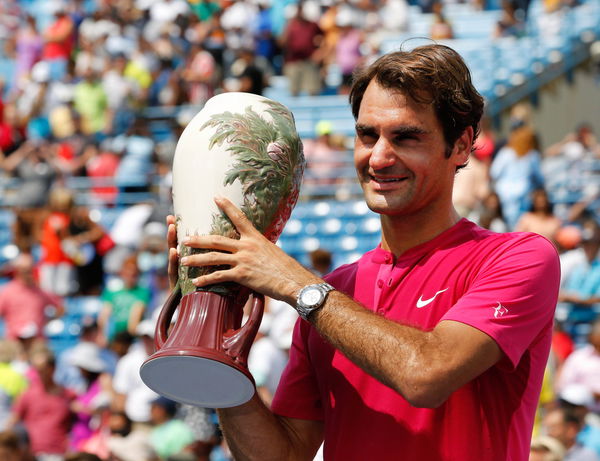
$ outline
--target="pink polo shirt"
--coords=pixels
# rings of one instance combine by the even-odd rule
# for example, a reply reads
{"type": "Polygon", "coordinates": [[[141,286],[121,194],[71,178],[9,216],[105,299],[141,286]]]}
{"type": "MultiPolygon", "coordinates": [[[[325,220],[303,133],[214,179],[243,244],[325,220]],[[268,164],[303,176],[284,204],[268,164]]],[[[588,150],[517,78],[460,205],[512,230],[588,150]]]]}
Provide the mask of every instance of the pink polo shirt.
{"type": "Polygon", "coordinates": [[[527,460],[534,415],[550,345],[552,324],[559,283],[559,263],[555,248],[539,235],[524,233],[495,234],[464,219],[430,241],[411,249],[395,260],[392,254],[379,248],[368,252],[356,263],[343,266],[328,276],[326,280],[370,310],[391,320],[430,331],[442,320],[452,320],[468,324],[484,332],[494,339],[504,353],[504,359],[454,393],[437,409],[414,408],[397,393],[370,376],[327,343],[309,323],[300,320],[296,325],[289,363],[283,375],[272,406],[274,413],[284,416],[325,422],[324,460],[385,460],[488,461],[527,460]]]}

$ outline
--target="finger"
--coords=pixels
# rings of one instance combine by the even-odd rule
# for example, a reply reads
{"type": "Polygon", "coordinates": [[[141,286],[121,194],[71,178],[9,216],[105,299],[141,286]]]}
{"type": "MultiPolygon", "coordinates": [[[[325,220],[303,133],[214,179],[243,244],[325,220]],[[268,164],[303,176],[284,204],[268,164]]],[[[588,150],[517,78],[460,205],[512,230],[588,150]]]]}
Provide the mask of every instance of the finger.
{"type": "Polygon", "coordinates": [[[191,255],[181,258],[181,264],[185,266],[192,266],[197,267],[206,266],[227,265],[231,266],[236,264],[234,258],[230,253],[214,252],[208,252],[206,253],[200,253],[191,255]]]}
{"type": "Polygon", "coordinates": [[[234,275],[231,270],[222,270],[220,271],[216,271],[209,274],[203,275],[192,280],[192,283],[197,287],[205,287],[211,285],[219,284],[227,282],[235,282],[236,280],[234,275]]]}
{"type": "Polygon", "coordinates": [[[239,240],[233,239],[219,235],[205,235],[201,236],[195,235],[197,236],[188,236],[183,239],[183,244],[192,248],[196,248],[216,250],[227,251],[225,252],[233,253],[239,249],[239,240]]]}
{"type": "Polygon", "coordinates": [[[228,199],[221,196],[219,196],[214,199],[217,205],[227,216],[240,234],[250,234],[253,232],[258,232],[252,223],[240,209],[228,199]]]}
{"type": "Polygon", "coordinates": [[[168,275],[170,287],[172,289],[174,288],[178,280],[178,271],[179,259],[175,248],[169,248],[168,257],[168,275]]]}
{"type": "Polygon", "coordinates": [[[171,215],[167,217],[167,239],[168,247],[171,248],[177,248],[177,233],[176,229],[175,218],[171,215]],[[168,218],[173,218],[172,220],[168,218]]]}

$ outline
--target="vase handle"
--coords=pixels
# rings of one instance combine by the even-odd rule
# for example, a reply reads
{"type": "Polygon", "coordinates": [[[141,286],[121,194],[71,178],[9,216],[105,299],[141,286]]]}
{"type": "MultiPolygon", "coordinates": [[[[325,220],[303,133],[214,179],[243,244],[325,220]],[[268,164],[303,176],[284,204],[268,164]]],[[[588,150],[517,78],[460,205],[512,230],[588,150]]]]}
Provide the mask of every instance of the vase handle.
{"type": "Polygon", "coordinates": [[[180,303],[182,296],[181,288],[178,285],[170,294],[162,309],[158,318],[154,339],[157,350],[162,348],[168,337],[168,329],[175,311],[180,303]]]}
{"type": "Polygon", "coordinates": [[[237,362],[247,367],[247,357],[261,323],[264,309],[264,295],[253,292],[252,294],[253,300],[250,314],[244,325],[232,334],[226,335],[223,342],[223,346],[228,355],[237,362]]]}

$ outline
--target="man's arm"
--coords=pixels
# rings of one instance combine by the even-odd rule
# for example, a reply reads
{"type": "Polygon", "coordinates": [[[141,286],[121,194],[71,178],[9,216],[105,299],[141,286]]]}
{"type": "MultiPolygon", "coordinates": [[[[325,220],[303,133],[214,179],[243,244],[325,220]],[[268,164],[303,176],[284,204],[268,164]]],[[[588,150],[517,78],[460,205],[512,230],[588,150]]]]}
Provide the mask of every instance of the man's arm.
{"type": "MultiPolygon", "coordinates": [[[[427,332],[391,321],[370,312],[351,298],[336,291],[330,293],[324,306],[312,316],[311,320],[321,335],[364,370],[399,393],[415,406],[436,407],[443,403],[452,392],[479,375],[498,361],[503,354],[493,339],[476,328],[454,321],[441,322],[433,331],[427,332]]],[[[218,236],[196,236],[187,238],[184,244],[197,248],[207,248],[224,251],[198,254],[182,259],[182,264],[198,266],[227,265],[230,269],[217,271],[198,278],[194,282],[198,287],[232,280],[268,296],[294,305],[298,293],[305,285],[323,282],[258,232],[239,209],[225,198],[216,202],[233,222],[241,236],[240,241],[218,236]]]]}
{"type": "Polygon", "coordinates": [[[313,459],[323,439],[323,422],[281,417],[273,414],[260,399],[256,393],[249,402],[237,407],[218,410],[219,419],[229,446],[237,461],[300,461],[313,459]]]}

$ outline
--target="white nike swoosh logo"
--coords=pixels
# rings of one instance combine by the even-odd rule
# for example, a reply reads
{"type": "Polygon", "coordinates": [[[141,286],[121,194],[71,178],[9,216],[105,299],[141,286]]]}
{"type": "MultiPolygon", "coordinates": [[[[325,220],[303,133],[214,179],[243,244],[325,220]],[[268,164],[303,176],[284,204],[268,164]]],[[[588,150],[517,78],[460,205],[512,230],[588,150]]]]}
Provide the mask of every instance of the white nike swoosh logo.
{"type": "Polygon", "coordinates": [[[448,288],[446,288],[446,289],[438,291],[434,296],[428,299],[424,300],[422,298],[422,294],[421,296],[418,300],[416,304],[416,308],[421,308],[426,306],[432,302],[439,294],[444,292],[448,290],[448,288]]]}

